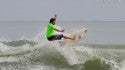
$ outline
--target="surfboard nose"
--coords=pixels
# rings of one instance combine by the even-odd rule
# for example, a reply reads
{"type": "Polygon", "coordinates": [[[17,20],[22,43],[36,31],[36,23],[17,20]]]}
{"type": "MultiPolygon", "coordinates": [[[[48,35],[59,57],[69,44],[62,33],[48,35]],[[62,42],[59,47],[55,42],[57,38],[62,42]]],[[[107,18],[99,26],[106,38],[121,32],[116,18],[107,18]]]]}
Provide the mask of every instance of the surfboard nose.
{"type": "Polygon", "coordinates": [[[87,33],[88,29],[86,27],[82,27],[84,33],[87,33]]]}

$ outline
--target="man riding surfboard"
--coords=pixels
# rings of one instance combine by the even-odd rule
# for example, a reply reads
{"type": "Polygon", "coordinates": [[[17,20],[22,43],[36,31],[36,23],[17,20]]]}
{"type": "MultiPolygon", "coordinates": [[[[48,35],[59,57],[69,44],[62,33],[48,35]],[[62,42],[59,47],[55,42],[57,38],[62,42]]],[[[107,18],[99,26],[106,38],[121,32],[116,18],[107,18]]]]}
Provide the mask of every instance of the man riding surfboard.
{"type": "Polygon", "coordinates": [[[61,40],[62,38],[74,40],[75,38],[75,36],[71,37],[67,34],[55,34],[55,31],[60,32],[64,32],[65,30],[64,29],[60,29],[55,26],[57,17],[56,13],[54,17],[55,18],[51,18],[49,23],[47,27],[46,36],[49,41],[57,40],[61,40]]]}

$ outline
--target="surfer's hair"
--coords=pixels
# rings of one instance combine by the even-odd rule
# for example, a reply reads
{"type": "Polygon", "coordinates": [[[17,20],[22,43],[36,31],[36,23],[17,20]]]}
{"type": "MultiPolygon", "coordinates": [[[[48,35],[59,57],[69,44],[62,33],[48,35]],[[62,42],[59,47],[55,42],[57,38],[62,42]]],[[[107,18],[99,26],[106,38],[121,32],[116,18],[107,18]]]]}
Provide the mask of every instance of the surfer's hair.
{"type": "Polygon", "coordinates": [[[51,18],[49,23],[51,23],[56,20],[55,18],[51,18]]]}

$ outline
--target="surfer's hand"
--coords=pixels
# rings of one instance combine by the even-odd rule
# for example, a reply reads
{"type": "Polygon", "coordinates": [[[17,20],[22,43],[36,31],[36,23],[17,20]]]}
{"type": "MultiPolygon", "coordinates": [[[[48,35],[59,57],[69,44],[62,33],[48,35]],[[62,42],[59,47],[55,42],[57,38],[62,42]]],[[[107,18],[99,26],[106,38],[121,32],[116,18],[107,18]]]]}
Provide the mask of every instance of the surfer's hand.
{"type": "Polygon", "coordinates": [[[57,19],[57,14],[56,15],[55,13],[54,18],[57,19]]]}
{"type": "Polygon", "coordinates": [[[60,31],[62,32],[66,31],[64,30],[64,29],[60,31]]]}

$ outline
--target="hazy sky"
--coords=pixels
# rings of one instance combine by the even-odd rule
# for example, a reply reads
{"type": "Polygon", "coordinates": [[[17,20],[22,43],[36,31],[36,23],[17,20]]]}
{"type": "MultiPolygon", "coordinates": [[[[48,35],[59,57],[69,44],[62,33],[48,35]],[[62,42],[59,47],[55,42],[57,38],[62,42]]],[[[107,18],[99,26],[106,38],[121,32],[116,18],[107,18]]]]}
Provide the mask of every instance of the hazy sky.
{"type": "Polygon", "coordinates": [[[16,21],[21,20],[19,21],[26,20],[24,21],[30,20],[34,21],[47,20],[51,17],[56,13],[58,14],[58,20],[70,20],[68,21],[75,20],[85,20],[89,21],[93,20],[102,21],[100,20],[115,21],[125,21],[125,1],[123,0],[0,0],[0,21],[8,21],[13,20],[11,21],[16,21]]]}

